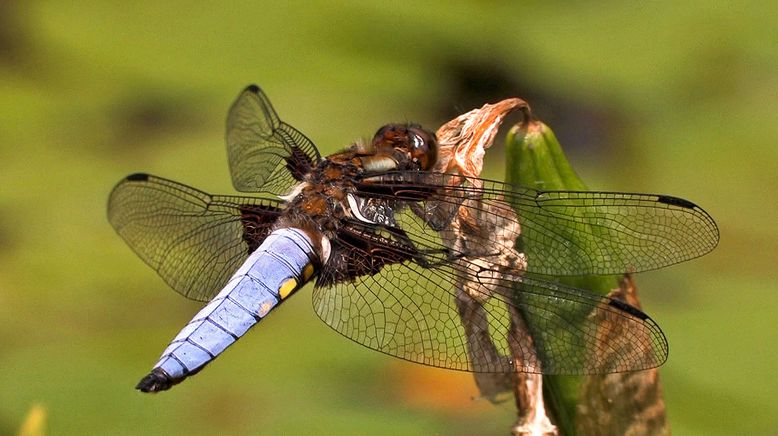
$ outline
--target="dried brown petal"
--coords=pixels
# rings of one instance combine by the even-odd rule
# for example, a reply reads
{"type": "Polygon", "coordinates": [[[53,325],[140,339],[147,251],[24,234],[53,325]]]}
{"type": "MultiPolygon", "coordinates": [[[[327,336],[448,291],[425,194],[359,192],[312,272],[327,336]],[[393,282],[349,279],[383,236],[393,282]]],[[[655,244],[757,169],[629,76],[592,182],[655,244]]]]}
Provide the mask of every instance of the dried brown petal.
{"type": "MultiPolygon", "coordinates": [[[[522,359],[532,359],[534,367],[541,367],[536,355],[527,355],[527,344],[534,343],[522,314],[515,310],[508,310],[511,321],[511,330],[508,334],[508,344],[517,373],[508,374],[474,373],[475,381],[483,397],[496,402],[501,393],[513,391],[519,415],[518,421],[511,431],[515,434],[557,434],[557,429],[551,422],[546,413],[543,401],[542,375],[518,372],[523,366],[522,359]],[[512,344],[510,338],[521,338],[521,344],[512,344]]],[[[494,104],[489,104],[459,116],[440,127],[437,132],[439,151],[438,161],[433,170],[445,173],[456,173],[468,177],[479,177],[482,170],[485,150],[490,147],[505,116],[517,108],[523,112],[526,122],[530,119],[529,105],[521,99],[513,98],[494,104]]],[[[515,249],[506,251],[497,261],[491,256],[489,269],[495,273],[477,284],[467,281],[467,275],[458,276],[456,301],[468,341],[468,350],[479,350],[471,355],[475,369],[490,362],[479,362],[476,357],[490,361],[502,359],[485,322],[484,305],[491,297],[494,290],[490,283],[496,284],[501,281],[512,281],[517,278],[503,275],[500,271],[525,270],[526,259],[523,253],[515,249]]],[[[451,227],[442,234],[444,242],[453,248],[487,246],[487,242],[505,232],[506,223],[518,224],[514,212],[510,206],[498,200],[467,199],[465,203],[470,207],[461,207],[451,227]],[[486,216],[480,217],[469,216],[468,210],[483,210],[486,216]],[[471,202],[480,202],[479,207],[472,207],[471,202]],[[499,219],[504,215],[508,215],[506,220],[499,219]]],[[[458,261],[462,270],[486,260],[478,258],[477,254],[458,261]]],[[[515,241],[504,241],[504,247],[513,247],[515,241]]],[[[512,229],[511,236],[519,233],[519,228],[512,229]]],[[[469,182],[477,185],[477,179],[469,182]]]]}
{"type": "Polygon", "coordinates": [[[455,172],[468,177],[478,177],[482,170],[485,150],[490,147],[505,116],[517,108],[529,115],[529,106],[522,99],[512,98],[493,104],[487,104],[482,107],[463,114],[441,126],[436,133],[438,140],[438,161],[433,171],[446,173],[455,172]]]}

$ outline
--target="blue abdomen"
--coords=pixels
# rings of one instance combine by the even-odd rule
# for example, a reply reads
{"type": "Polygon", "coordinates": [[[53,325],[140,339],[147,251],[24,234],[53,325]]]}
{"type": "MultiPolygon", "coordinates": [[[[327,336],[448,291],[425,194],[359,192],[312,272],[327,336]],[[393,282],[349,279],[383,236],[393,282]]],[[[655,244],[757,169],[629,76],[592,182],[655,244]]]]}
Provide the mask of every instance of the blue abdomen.
{"type": "Polygon", "coordinates": [[[289,295],[309,280],[313,273],[312,260],[315,256],[312,244],[308,236],[299,229],[290,228],[273,231],[249,257],[220,292],[183,328],[166,349],[152,371],[136,387],[145,392],[153,392],[167,389],[192,374],[196,373],[238,339],[289,295]]]}

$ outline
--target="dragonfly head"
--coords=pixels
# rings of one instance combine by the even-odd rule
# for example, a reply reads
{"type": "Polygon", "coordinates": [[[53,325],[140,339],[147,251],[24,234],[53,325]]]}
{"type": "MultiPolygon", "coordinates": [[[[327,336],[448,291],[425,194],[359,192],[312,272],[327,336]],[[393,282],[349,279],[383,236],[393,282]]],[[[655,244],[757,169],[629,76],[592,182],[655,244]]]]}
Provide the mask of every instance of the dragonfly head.
{"type": "Polygon", "coordinates": [[[374,136],[372,144],[377,154],[386,154],[392,156],[398,163],[398,169],[415,169],[430,170],[437,161],[437,142],[435,134],[416,124],[389,124],[380,128],[374,136]]]}

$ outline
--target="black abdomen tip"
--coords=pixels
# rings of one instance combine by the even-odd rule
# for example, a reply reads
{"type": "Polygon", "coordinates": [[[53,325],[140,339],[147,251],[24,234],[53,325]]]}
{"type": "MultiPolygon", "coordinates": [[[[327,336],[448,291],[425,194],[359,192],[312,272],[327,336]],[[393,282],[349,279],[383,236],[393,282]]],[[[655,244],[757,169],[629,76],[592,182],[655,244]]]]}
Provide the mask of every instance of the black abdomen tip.
{"type": "Polygon", "coordinates": [[[175,383],[165,371],[160,368],[155,368],[137,384],[136,389],[137,389],[143,392],[157,392],[167,390],[175,383]]]}

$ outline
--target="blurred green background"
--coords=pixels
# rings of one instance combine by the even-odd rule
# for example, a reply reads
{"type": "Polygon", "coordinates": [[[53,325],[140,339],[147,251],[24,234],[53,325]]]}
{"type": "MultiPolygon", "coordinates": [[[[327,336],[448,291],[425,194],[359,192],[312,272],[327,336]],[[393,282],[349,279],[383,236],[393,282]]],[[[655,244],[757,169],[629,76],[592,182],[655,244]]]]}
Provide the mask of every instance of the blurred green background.
{"type": "MultiPolygon", "coordinates": [[[[672,193],[700,204],[717,219],[723,237],[717,250],[700,260],[637,276],[645,309],[664,329],[670,341],[670,359],[661,372],[671,426],[676,434],[765,434],[778,429],[777,328],[778,176],[778,9],[760,3],[672,2],[644,4],[480,1],[435,3],[358,1],[226,6],[203,2],[45,2],[3,1],[0,10],[0,434],[15,432],[34,403],[45,407],[50,434],[296,434],[506,434],[515,417],[510,403],[496,407],[478,398],[470,374],[423,367],[381,355],[342,338],[317,319],[310,306],[310,288],[305,289],[206,370],[171,391],[151,397],[132,389],[199,306],[173,292],[123,244],[105,219],[105,202],[112,186],[130,172],[143,171],[171,178],[214,193],[232,193],[223,142],[223,126],[228,106],[245,85],[256,82],[263,87],[284,119],[309,135],[327,154],[391,121],[413,120],[434,127],[463,111],[507,97],[523,96],[556,132],[582,178],[594,189],[672,193]]],[[[487,155],[488,177],[503,176],[499,144],[487,155]]]]}

